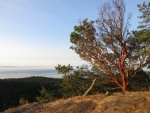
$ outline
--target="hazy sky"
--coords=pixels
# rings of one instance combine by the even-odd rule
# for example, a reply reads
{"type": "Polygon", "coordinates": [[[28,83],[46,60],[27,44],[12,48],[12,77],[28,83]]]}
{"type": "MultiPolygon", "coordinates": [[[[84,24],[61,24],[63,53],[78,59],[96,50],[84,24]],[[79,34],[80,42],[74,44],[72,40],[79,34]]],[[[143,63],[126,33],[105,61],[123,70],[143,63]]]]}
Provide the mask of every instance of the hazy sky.
{"type": "MultiPolygon", "coordinates": [[[[98,7],[107,0],[0,0],[0,66],[56,66],[59,62],[59,64],[63,64],[80,65],[85,63],[76,53],[68,48],[71,46],[70,39],[70,34],[73,30],[73,26],[78,25],[78,20],[81,19],[89,18],[89,20],[95,20],[98,16],[98,7]]],[[[136,18],[141,14],[138,12],[137,5],[138,3],[149,2],[149,0],[136,0],[128,1],[130,0],[125,0],[127,12],[132,12],[131,26],[131,30],[136,29],[139,20],[136,18]]]]}

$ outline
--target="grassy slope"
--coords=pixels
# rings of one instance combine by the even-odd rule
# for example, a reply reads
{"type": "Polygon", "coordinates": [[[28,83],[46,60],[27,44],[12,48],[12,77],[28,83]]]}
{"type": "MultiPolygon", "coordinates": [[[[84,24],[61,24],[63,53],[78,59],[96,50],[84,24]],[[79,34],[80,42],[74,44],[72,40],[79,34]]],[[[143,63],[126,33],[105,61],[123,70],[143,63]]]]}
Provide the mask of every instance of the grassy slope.
{"type": "Polygon", "coordinates": [[[79,97],[68,98],[70,99],[64,99],[58,100],[54,102],[49,102],[35,103],[21,106],[17,108],[10,109],[4,112],[7,113],[14,113],[12,112],[19,113],[61,113],[146,113],[150,112],[150,92],[128,92],[125,94],[116,93],[110,96],[107,96],[103,94],[91,95],[83,98],[78,96],[79,97]]]}

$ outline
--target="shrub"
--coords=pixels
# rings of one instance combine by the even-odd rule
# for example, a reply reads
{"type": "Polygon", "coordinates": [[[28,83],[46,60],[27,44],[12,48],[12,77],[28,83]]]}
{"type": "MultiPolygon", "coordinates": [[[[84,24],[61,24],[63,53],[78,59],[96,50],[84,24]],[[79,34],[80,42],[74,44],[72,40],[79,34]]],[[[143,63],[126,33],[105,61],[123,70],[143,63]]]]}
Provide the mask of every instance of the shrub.
{"type": "Polygon", "coordinates": [[[53,95],[54,95],[52,91],[50,91],[46,90],[43,86],[41,91],[40,89],[40,96],[36,97],[36,100],[39,102],[46,100],[53,100],[54,99],[53,95]]]}
{"type": "Polygon", "coordinates": [[[28,104],[28,100],[23,98],[24,97],[20,98],[19,102],[20,104],[21,105],[28,104]]]}

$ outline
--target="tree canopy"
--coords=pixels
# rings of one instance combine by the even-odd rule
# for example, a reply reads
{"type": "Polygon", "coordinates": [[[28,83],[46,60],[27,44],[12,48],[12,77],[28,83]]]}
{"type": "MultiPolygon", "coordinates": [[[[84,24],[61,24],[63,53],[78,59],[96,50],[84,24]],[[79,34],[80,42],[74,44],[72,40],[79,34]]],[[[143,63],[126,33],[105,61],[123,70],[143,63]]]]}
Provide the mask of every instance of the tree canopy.
{"type": "Polygon", "coordinates": [[[141,12],[141,16],[138,17],[143,21],[139,22],[139,27],[138,25],[139,30],[135,32],[136,36],[138,36],[139,41],[143,43],[144,42],[147,46],[148,44],[147,48],[148,47],[146,51],[145,50],[145,54],[148,54],[149,56],[147,59],[147,65],[148,63],[150,68],[150,2],[146,4],[145,2],[141,4],[139,4],[137,5],[140,12],[141,12]]]}
{"type": "Polygon", "coordinates": [[[78,25],[74,27],[74,31],[70,34],[70,41],[73,45],[71,47],[81,58],[93,65],[93,66],[101,76],[107,76],[111,78],[122,90],[124,93],[127,89],[127,87],[130,82],[130,80],[141,68],[145,64],[148,57],[148,54],[144,54],[144,52],[148,50],[149,45],[145,44],[145,42],[141,43],[138,39],[138,34],[137,37],[133,31],[133,33],[129,31],[131,15],[129,14],[126,19],[125,16],[126,12],[125,5],[123,1],[124,0],[111,0],[111,2],[106,2],[108,3],[103,4],[99,10],[99,16],[97,20],[93,21],[88,21],[88,19],[84,19],[84,20],[79,22],[79,25],[78,25]]]}
{"type": "MultiPolygon", "coordinates": [[[[146,4],[145,2],[141,4],[139,4],[137,5],[139,10],[142,14],[142,15],[138,17],[143,20],[140,22],[139,21],[140,25],[137,27],[140,28],[142,29],[142,28],[146,30],[148,30],[149,29],[150,31],[150,2],[146,4]]],[[[149,38],[149,40],[150,40],[150,39],[149,38]]]]}

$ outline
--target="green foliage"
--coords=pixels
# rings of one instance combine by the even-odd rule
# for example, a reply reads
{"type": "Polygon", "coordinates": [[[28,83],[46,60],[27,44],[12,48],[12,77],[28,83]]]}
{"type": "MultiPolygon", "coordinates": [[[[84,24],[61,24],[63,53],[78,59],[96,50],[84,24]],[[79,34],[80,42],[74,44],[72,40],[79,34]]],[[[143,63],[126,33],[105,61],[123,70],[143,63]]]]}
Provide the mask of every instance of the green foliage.
{"type": "MultiPolygon", "coordinates": [[[[76,52],[82,59],[88,62],[93,66],[96,71],[97,74],[105,76],[110,79],[111,78],[125,93],[126,89],[126,88],[130,81],[129,78],[134,75],[135,75],[137,71],[138,71],[150,61],[149,52],[150,54],[150,43],[147,43],[150,38],[149,39],[150,34],[150,30],[146,29],[145,29],[141,31],[130,32],[129,29],[129,23],[131,16],[129,15],[125,20],[125,10],[126,12],[125,5],[123,1],[124,0],[113,0],[110,2],[106,3],[102,5],[99,11],[99,18],[95,21],[88,21],[88,19],[86,19],[82,21],[80,21],[79,25],[74,27],[74,31],[70,33],[70,43],[71,41],[72,45],[70,48],[76,52]],[[133,71],[135,73],[130,74],[129,71],[133,71]]],[[[144,15],[144,16],[139,17],[145,20],[140,24],[146,23],[149,23],[149,3],[147,6],[144,4],[139,6],[144,15]]]]}
{"type": "Polygon", "coordinates": [[[69,74],[70,71],[74,69],[72,68],[74,67],[70,66],[70,64],[67,66],[63,65],[62,67],[59,63],[58,66],[55,67],[55,69],[59,72],[57,73],[65,74],[65,75],[69,74]]]}
{"type": "MultiPolygon", "coordinates": [[[[84,94],[91,85],[92,81],[96,76],[94,76],[94,74],[88,70],[88,66],[86,65],[81,66],[83,67],[77,67],[77,69],[75,70],[70,74],[63,77],[63,81],[62,81],[61,85],[62,89],[61,87],[62,96],[65,98],[68,98],[73,96],[82,95],[84,94]]],[[[100,88],[97,84],[96,86],[94,85],[93,89],[90,90],[89,94],[94,94],[96,92],[100,92],[104,91],[104,89],[103,91],[101,86],[100,88]]]]}
{"type": "Polygon", "coordinates": [[[61,94],[59,90],[61,89],[60,85],[62,81],[61,79],[40,77],[28,77],[30,78],[26,78],[10,79],[0,79],[0,91],[1,89],[0,96],[0,111],[2,111],[11,107],[15,107],[21,104],[19,102],[22,97],[26,100],[28,100],[29,103],[37,101],[35,97],[41,96],[40,95],[39,89],[40,91],[42,86],[48,90],[52,91],[54,93],[53,97],[56,98],[61,98],[62,95],[61,94]]]}
{"type": "Polygon", "coordinates": [[[47,100],[53,100],[54,98],[54,93],[51,91],[46,90],[43,86],[41,91],[40,89],[40,96],[36,97],[36,100],[39,102],[47,100]]]}
{"type": "Polygon", "coordinates": [[[138,17],[141,19],[143,20],[141,21],[139,26],[138,27],[138,28],[145,29],[150,29],[150,2],[146,4],[144,1],[142,4],[138,4],[137,7],[138,5],[139,10],[142,14],[142,15],[138,17]]]}
{"type": "MultiPolygon", "coordinates": [[[[2,111],[11,107],[15,107],[20,105],[37,101],[36,97],[40,97],[38,98],[39,102],[41,100],[50,99],[50,100],[62,98],[67,98],[78,95],[82,95],[82,92],[72,84],[72,82],[76,85],[84,92],[85,92],[90,85],[92,80],[85,76],[82,76],[85,74],[82,72],[78,71],[76,72],[66,76],[65,75],[63,79],[56,79],[40,77],[34,77],[18,79],[0,79],[0,91],[1,89],[0,96],[0,102],[1,108],[0,106],[0,111],[2,111]],[[42,89],[40,88],[43,87],[42,89]]],[[[131,81],[131,84],[129,84],[131,91],[149,91],[150,87],[150,73],[146,73],[142,71],[140,71],[133,79],[133,81],[131,81]]],[[[108,90],[116,92],[121,90],[118,87],[114,82],[103,79],[100,77],[96,82],[89,94],[105,93],[105,90],[108,90]]]]}
{"type": "Polygon", "coordinates": [[[117,81],[121,84],[123,80],[127,83],[125,80],[131,80],[128,86],[131,91],[150,91],[150,73],[146,73],[142,71],[137,72],[140,68],[146,64],[150,63],[150,1],[147,5],[145,2],[142,4],[138,4],[138,8],[142,15],[138,17],[142,20],[138,28],[141,30],[137,30],[132,33],[128,30],[129,26],[130,15],[127,19],[126,23],[124,18],[125,14],[125,6],[122,0],[112,0],[112,3],[107,3],[103,5],[99,12],[99,18],[95,21],[88,21],[88,19],[79,22],[79,25],[75,26],[73,31],[70,35],[70,42],[73,44],[70,48],[80,55],[81,58],[90,63],[93,67],[93,73],[84,70],[84,68],[79,68],[72,72],[73,68],[70,64],[67,66],[63,65],[59,65],[55,67],[58,72],[65,75],[62,79],[56,79],[40,77],[34,77],[18,79],[0,79],[0,112],[8,108],[36,101],[42,101],[46,99],[50,99],[51,100],[61,98],[66,98],[78,95],[82,95],[87,89],[91,83],[91,78],[95,77],[98,79],[90,93],[91,94],[102,92],[102,94],[106,90],[121,91],[118,87],[112,80],[112,78],[117,81]],[[122,77],[120,73],[120,72],[123,72],[122,77]],[[99,77],[95,76],[98,75],[99,77]]]}
{"type": "Polygon", "coordinates": [[[29,103],[28,100],[27,100],[22,97],[22,99],[21,97],[19,101],[20,105],[28,104],[29,103]]]}
{"type": "Polygon", "coordinates": [[[71,49],[75,50],[76,53],[80,55],[81,58],[86,58],[88,57],[85,57],[89,55],[90,57],[90,52],[88,55],[88,53],[83,50],[85,50],[89,51],[92,50],[93,46],[92,48],[92,43],[94,43],[95,36],[96,30],[94,26],[94,21],[92,21],[88,22],[88,19],[86,19],[82,21],[79,26],[75,26],[74,29],[74,30],[70,35],[70,42],[74,44],[74,45],[70,47],[71,49]]]}
{"type": "Polygon", "coordinates": [[[144,45],[148,45],[147,49],[144,54],[147,54],[148,56],[147,61],[146,61],[148,65],[149,68],[150,66],[150,2],[146,4],[145,2],[141,4],[139,4],[137,5],[139,9],[140,12],[142,13],[141,16],[138,17],[143,21],[139,22],[141,24],[137,27],[141,30],[136,31],[135,37],[137,37],[139,41],[140,42],[146,44],[144,45]]]}
{"type": "Polygon", "coordinates": [[[88,19],[84,19],[82,22],[81,21],[79,26],[74,26],[74,33],[73,31],[70,35],[70,41],[73,43],[79,43],[79,41],[93,41],[91,40],[95,39],[95,34],[96,30],[94,26],[94,21],[92,21],[88,22],[88,19]]]}
{"type": "Polygon", "coordinates": [[[149,74],[147,73],[142,70],[140,70],[133,78],[130,84],[129,85],[129,89],[132,91],[149,91],[150,87],[150,81],[149,74]]]}
{"type": "Polygon", "coordinates": [[[74,73],[63,77],[63,80],[61,85],[62,89],[61,89],[63,97],[66,98],[75,96],[80,95],[82,95],[88,86],[89,82],[89,80],[83,78],[78,75],[79,74],[74,73]]]}

